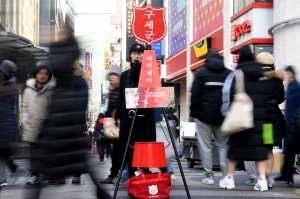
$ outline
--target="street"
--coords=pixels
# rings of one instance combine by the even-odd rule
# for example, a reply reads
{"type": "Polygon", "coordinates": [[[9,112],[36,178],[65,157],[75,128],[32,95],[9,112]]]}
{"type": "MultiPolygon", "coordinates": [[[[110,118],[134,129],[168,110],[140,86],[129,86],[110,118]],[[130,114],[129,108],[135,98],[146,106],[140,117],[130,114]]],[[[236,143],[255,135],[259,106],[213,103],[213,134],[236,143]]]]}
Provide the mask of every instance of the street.
{"type": "MultiPolygon", "coordinates": [[[[252,187],[244,184],[248,179],[246,172],[235,172],[235,181],[236,189],[232,190],[226,190],[218,188],[218,183],[221,178],[221,171],[215,171],[215,185],[205,185],[201,183],[203,176],[203,172],[200,165],[195,165],[193,169],[188,168],[185,159],[181,159],[182,164],[192,199],[219,199],[228,198],[238,199],[246,197],[250,199],[259,198],[276,198],[280,199],[299,198],[300,195],[295,192],[296,188],[300,189],[300,175],[295,175],[295,181],[294,188],[290,188],[286,186],[285,182],[276,182],[276,186],[267,192],[262,192],[254,191],[252,187]]],[[[89,175],[85,173],[82,177],[82,183],[78,185],[71,184],[72,176],[67,177],[65,185],[53,185],[45,184],[42,190],[40,198],[43,199],[96,199],[95,192],[95,187],[89,175]]],[[[1,199],[11,198],[16,199],[24,199],[22,198],[31,199],[30,194],[33,192],[34,186],[25,184],[27,179],[24,178],[20,184],[12,186],[9,185],[2,188],[0,195],[1,199]]],[[[110,165],[110,159],[106,159],[103,163],[99,161],[98,155],[89,154],[89,164],[92,170],[98,171],[97,179],[100,183],[100,180],[106,178],[109,173],[110,165]]],[[[177,163],[173,160],[177,179],[172,182],[171,199],[186,199],[187,197],[180,174],[177,163]]],[[[128,199],[127,192],[125,185],[121,183],[117,197],[119,199],[128,199]]],[[[25,159],[16,159],[16,163],[29,169],[29,161],[25,159]]],[[[115,185],[103,185],[113,196],[115,185]]]]}

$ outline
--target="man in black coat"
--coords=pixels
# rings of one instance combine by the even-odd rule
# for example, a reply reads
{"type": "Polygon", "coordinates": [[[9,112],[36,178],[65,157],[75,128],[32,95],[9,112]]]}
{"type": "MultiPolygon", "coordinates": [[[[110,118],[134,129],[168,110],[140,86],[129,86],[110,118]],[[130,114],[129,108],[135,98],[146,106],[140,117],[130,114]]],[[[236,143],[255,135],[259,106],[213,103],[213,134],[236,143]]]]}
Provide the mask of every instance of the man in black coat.
{"type": "MultiPolygon", "coordinates": [[[[119,105],[117,109],[116,115],[116,119],[120,119],[120,127],[119,146],[118,161],[122,161],[128,137],[129,137],[130,128],[132,123],[132,119],[130,115],[133,111],[129,109],[126,109],[125,92],[125,88],[134,88],[138,87],[138,84],[141,67],[142,60],[143,58],[144,46],[140,44],[134,44],[129,48],[130,52],[131,68],[121,74],[119,96],[119,105]]],[[[150,142],[156,140],[155,121],[155,117],[153,109],[144,108],[142,109],[134,109],[136,112],[136,117],[133,126],[132,135],[131,133],[130,142],[131,146],[133,146],[135,142],[150,142]]],[[[126,160],[128,164],[129,176],[133,178],[135,170],[137,169],[132,167],[133,149],[129,147],[126,155],[127,159],[126,160]]]]}
{"type": "Polygon", "coordinates": [[[190,107],[191,115],[196,123],[198,128],[197,136],[202,164],[204,169],[204,173],[206,178],[201,182],[205,184],[214,184],[214,173],[212,169],[212,160],[213,136],[219,152],[221,169],[224,177],[227,173],[227,161],[228,141],[229,137],[221,133],[220,128],[224,118],[221,114],[220,109],[222,102],[222,89],[225,81],[228,75],[231,71],[224,66],[223,59],[217,51],[213,50],[206,56],[206,64],[197,72],[192,87],[191,94],[191,105],[190,107]]]}

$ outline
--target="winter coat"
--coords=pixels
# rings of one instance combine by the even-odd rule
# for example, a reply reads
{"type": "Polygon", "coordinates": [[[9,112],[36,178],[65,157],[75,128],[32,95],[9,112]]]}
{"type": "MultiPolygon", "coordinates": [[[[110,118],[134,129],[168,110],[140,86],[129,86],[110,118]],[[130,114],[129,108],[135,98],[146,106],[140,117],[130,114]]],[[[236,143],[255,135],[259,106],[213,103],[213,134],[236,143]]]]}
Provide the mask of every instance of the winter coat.
{"type": "Polygon", "coordinates": [[[284,73],[280,71],[274,71],[269,67],[263,67],[264,74],[268,77],[269,81],[262,81],[263,83],[268,84],[269,84],[269,86],[272,91],[268,101],[268,122],[273,124],[273,134],[274,142],[273,146],[277,146],[281,147],[282,145],[282,140],[285,136],[286,132],[286,127],[285,123],[284,116],[278,105],[284,102],[284,87],[283,83],[284,77],[284,73]]]}
{"type": "Polygon", "coordinates": [[[287,130],[286,138],[285,136],[284,143],[283,152],[285,153],[287,149],[287,145],[290,143],[293,143],[294,136],[289,132],[290,128],[290,122],[293,116],[296,112],[297,110],[300,106],[300,87],[299,83],[295,80],[293,82],[289,83],[288,88],[287,88],[285,97],[286,101],[285,118],[287,130]]]}
{"type": "Polygon", "coordinates": [[[206,63],[204,67],[199,70],[196,74],[195,79],[192,86],[191,93],[191,100],[190,113],[191,117],[196,118],[205,123],[212,124],[221,124],[224,118],[220,112],[220,108],[222,104],[222,91],[223,85],[228,75],[231,71],[224,66],[223,60],[221,56],[217,54],[210,54],[206,56],[206,63]]]}
{"type": "Polygon", "coordinates": [[[105,114],[106,117],[112,117],[113,111],[117,109],[118,105],[119,91],[119,87],[116,87],[110,91],[109,96],[109,100],[107,110],[105,114]]]}
{"type": "Polygon", "coordinates": [[[36,150],[33,153],[33,163],[36,171],[50,176],[50,178],[55,179],[63,177],[67,175],[81,174],[87,172],[86,153],[86,145],[83,133],[86,129],[85,115],[88,101],[88,87],[86,81],[81,77],[77,77],[73,75],[72,65],[79,53],[78,45],[73,36],[71,36],[67,41],[53,44],[50,47],[50,64],[54,76],[57,77],[56,86],[53,90],[53,95],[48,116],[45,121],[40,134],[38,138],[36,150]]]}
{"type": "MultiPolygon", "coordinates": [[[[228,158],[234,160],[241,159],[246,161],[265,160],[267,157],[266,147],[264,143],[262,135],[263,129],[263,124],[271,123],[270,118],[270,111],[268,102],[274,98],[269,96],[272,96],[274,92],[271,88],[270,81],[264,76],[263,71],[260,64],[259,64],[254,61],[246,61],[238,64],[237,70],[241,69],[244,73],[244,79],[245,91],[252,100],[253,102],[253,111],[254,127],[250,129],[243,131],[230,135],[230,145],[228,153],[228,158]]],[[[233,79],[230,92],[230,101],[232,102],[234,98],[235,90],[235,79],[233,79]]]]}
{"type": "Polygon", "coordinates": [[[173,135],[174,133],[174,138],[176,139],[178,138],[180,133],[179,134],[179,129],[176,128],[179,126],[179,121],[177,117],[173,114],[169,114],[167,117],[168,120],[171,127],[171,123],[172,125],[172,132],[174,132],[173,135]],[[175,125],[175,129],[174,127],[175,125]]]}
{"type": "Polygon", "coordinates": [[[30,79],[26,81],[27,88],[23,91],[22,108],[22,139],[29,142],[36,142],[39,133],[40,133],[43,123],[47,116],[50,108],[50,101],[52,96],[53,88],[55,85],[55,81],[56,80],[52,79],[39,90],[37,90],[36,86],[36,79],[30,79]]]}
{"type": "Polygon", "coordinates": [[[14,80],[10,79],[9,81],[4,82],[2,86],[0,86],[0,127],[1,125],[0,134],[0,147],[6,147],[10,141],[12,141],[16,139],[17,122],[15,109],[16,111],[16,102],[18,95],[18,89],[16,84],[14,80]]]}
{"type": "MultiPolygon", "coordinates": [[[[126,109],[125,94],[125,88],[133,88],[138,86],[133,83],[133,78],[131,75],[131,69],[126,71],[121,74],[119,92],[119,96],[118,107],[116,113],[116,118],[121,120],[120,121],[119,144],[118,157],[118,161],[121,161],[123,157],[132,122],[132,119],[128,115],[130,109],[126,109]]],[[[136,115],[143,115],[143,117],[137,116],[134,123],[130,142],[133,146],[135,142],[147,142],[156,140],[155,121],[155,117],[153,109],[145,108],[140,109],[136,109],[136,115]]],[[[130,148],[128,148],[127,161],[131,162],[133,150],[130,148]]]]}
{"type": "Polygon", "coordinates": [[[300,108],[298,108],[291,119],[289,123],[288,136],[288,145],[296,146],[295,147],[296,150],[295,153],[298,154],[300,153],[300,108]]]}

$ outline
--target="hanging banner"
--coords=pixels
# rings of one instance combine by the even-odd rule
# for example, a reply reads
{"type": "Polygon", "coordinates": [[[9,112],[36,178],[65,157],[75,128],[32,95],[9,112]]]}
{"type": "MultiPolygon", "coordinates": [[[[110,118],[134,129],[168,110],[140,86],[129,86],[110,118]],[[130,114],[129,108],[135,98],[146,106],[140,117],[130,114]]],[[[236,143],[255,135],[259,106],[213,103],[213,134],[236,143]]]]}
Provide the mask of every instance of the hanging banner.
{"type": "Polygon", "coordinates": [[[85,56],[86,66],[85,64],[85,69],[88,70],[90,66],[90,52],[86,52],[85,56]]]}

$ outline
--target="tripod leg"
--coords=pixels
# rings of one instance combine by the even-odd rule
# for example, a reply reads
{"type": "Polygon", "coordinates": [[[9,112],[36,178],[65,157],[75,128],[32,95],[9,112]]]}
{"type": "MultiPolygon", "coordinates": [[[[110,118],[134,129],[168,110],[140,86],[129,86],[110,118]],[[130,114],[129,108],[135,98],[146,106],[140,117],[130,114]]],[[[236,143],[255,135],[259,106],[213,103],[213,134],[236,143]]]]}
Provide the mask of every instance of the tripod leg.
{"type": "Polygon", "coordinates": [[[171,130],[168,120],[166,116],[164,108],[162,108],[162,110],[167,126],[171,140],[174,150],[176,158],[179,168],[183,181],[187,195],[188,199],[192,199],[191,198],[188,187],[186,181],[183,171],[179,157],[177,150],[175,141],[172,133],[171,130]]]}
{"type": "Polygon", "coordinates": [[[123,168],[127,152],[131,136],[136,116],[136,111],[132,119],[131,129],[130,127],[130,129],[129,134],[125,148],[124,154],[122,160],[120,167],[119,174],[118,173],[118,178],[115,188],[114,192],[113,199],[116,199],[117,194],[119,186],[123,171],[123,168]]]}

